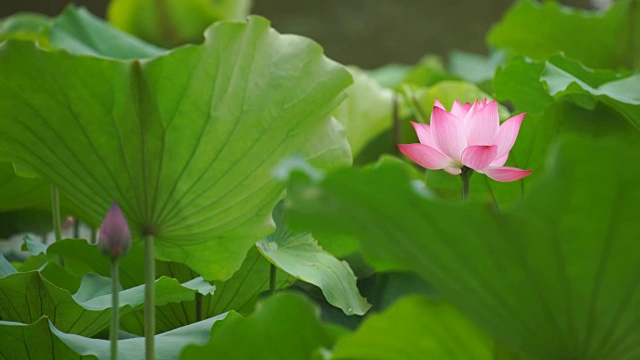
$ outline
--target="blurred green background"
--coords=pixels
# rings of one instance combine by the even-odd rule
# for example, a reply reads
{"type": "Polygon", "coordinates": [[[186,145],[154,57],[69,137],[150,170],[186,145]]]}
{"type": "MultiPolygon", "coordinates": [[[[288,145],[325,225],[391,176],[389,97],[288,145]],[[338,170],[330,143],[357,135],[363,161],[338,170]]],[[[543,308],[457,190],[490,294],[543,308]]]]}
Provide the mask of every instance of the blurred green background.
{"type": "MultiPolygon", "coordinates": [[[[280,32],[300,34],[311,38],[323,45],[328,56],[344,64],[353,64],[366,68],[372,68],[393,62],[414,64],[426,53],[446,55],[453,49],[486,54],[484,37],[491,25],[501,17],[514,0],[494,0],[490,1],[462,0],[441,1],[437,0],[323,0],[310,1],[288,0],[254,0],[252,13],[267,17],[280,32]]],[[[1,0],[0,5],[0,17],[5,17],[18,12],[27,11],[43,13],[53,16],[59,13],[70,0],[27,1],[23,0],[1,0]]],[[[105,17],[109,0],[78,0],[71,2],[88,8],[95,14],[105,17]]],[[[603,2],[592,0],[564,0],[564,4],[585,8],[592,8],[594,3],[603,2]]]]}

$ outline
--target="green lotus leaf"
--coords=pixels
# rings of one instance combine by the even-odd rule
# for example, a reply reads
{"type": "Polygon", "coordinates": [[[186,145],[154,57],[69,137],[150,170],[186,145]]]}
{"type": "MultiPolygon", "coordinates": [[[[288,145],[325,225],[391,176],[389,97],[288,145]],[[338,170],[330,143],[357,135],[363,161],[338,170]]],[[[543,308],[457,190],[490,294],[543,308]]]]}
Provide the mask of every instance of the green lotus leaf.
{"type": "Polygon", "coordinates": [[[287,227],[286,214],[281,204],[275,208],[273,215],[277,228],[276,232],[261,240],[256,244],[261,253],[277,267],[299,279],[317,286],[321,289],[327,301],[331,304],[341,309],[348,315],[364,315],[370,306],[360,294],[356,284],[357,280],[352,270],[347,262],[338,260],[331,254],[323,250],[310,233],[291,232],[287,227]]]}
{"type": "Polygon", "coordinates": [[[187,347],[180,358],[184,360],[210,358],[217,358],[229,360],[260,359],[266,360],[285,359],[312,359],[319,355],[320,348],[329,349],[335,341],[335,332],[319,321],[317,309],[305,298],[298,294],[285,292],[275,294],[259,304],[254,313],[245,318],[231,312],[224,321],[216,323],[212,328],[210,342],[203,346],[193,346],[187,347]]]}
{"type": "MultiPolygon", "coordinates": [[[[59,287],[47,279],[37,270],[28,272],[6,273],[0,280],[0,293],[2,297],[0,304],[0,317],[4,320],[24,323],[28,324],[43,316],[47,316],[57,328],[64,332],[88,336],[92,336],[109,325],[111,310],[111,279],[91,274],[85,275],[77,292],[73,295],[67,290],[59,287]]],[[[172,302],[179,302],[193,299],[195,293],[200,293],[205,295],[212,294],[215,288],[200,277],[181,284],[176,279],[161,277],[156,282],[156,304],[162,305],[172,302]]],[[[120,291],[120,314],[124,315],[135,308],[141,308],[144,302],[144,284],[136,287],[120,291]]]]}
{"type": "Polygon", "coordinates": [[[135,241],[152,234],[156,240],[156,255],[158,259],[185,263],[208,279],[226,280],[240,267],[247,251],[256,241],[274,231],[269,214],[282,195],[284,185],[271,177],[273,167],[284,157],[300,152],[319,167],[333,167],[349,163],[351,155],[341,126],[329,117],[330,112],[344,97],[343,91],[351,81],[349,73],[341,66],[323,57],[321,47],[305,38],[280,34],[269,28],[269,21],[253,16],[247,23],[219,23],[208,29],[204,45],[184,47],[150,60],[124,61],[74,55],[61,51],[44,51],[29,43],[10,41],[0,45],[0,77],[4,80],[0,92],[0,154],[27,166],[55,185],[84,211],[83,218],[92,226],[99,224],[111,202],[117,200],[126,216],[135,241]]]}
{"type": "Polygon", "coordinates": [[[573,9],[556,2],[550,1],[540,3],[530,0],[522,0],[517,2],[487,36],[487,40],[490,45],[540,60],[558,53],[564,53],[570,58],[577,60],[590,67],[617,69],[623,67],[634,69],[639,65],[640,55],[638,48],[640,41],[640,27],[634,26],[640,17],[640,9],[634,1],[625,0],[615,2],[605,13],[573,9]]]}
{"type": "Polygon", "coordinates": [[[380,166],[365,170],[351,169],[336,172],[317,183],[297,173],[287,194],[291,203],[290,222],[306,228],[352,234],[359,237],[363,252],[403,264],[422,276],[439,290],[443,296],[515,354],[548,360],[573,358],[586,359],[636,359],[640,353],[639,320],[636,315],[640,310],[637,281],[640,276],[640,247],[638,226],[640,190],[637,185],[640,168],[632,166],[639,148],[616,139],[595,140],[570,137],[560,143],[550,160],[545,176],[527,191],[523,199],[501,213],[481,203],[457,204],[432,199],[410,182],[408,174],[390,166],[380,166]]]}
{"type": "MultiPolygon", "coordinates": [[[[261,293],[269,289],[270,264],[260,253],[256,247],[251,247],[240,269],[227,281],[214,281],[215,293],[197,293],[198,300],[193,297],[176,302],[169,302],[156,308],[157,333],[161,333],[194,323],[201,319],[213,317],[232,310],[242,314],[247,314],[251,312],[261,293]]],[[[110,260],[99,251],[97,246],[89,244],[83,239],[64,239],[46,246],[34,239],[27,238],[26,247],[32,255],[18,270],[23,271],[40,270],[43,277],[56,285],[72,292],[77,291],[81,279],[85,274],[91,273],[106,277],[110,276],[110,260]],[[61,259],[64,264],[63,270],[57,264],[61,259]]],[[[137,242],[128,254],[120,259],[119,269],[121,285],[126,289],[133,288],[144,283],[144,267],[142,246],[137,242]]],[[[166,276],[184,284],[198,277],[194,271],[182,264],[156,261],[156,276],[166,276]]],[[[120,322],[122,330],[142,336],[144,327],[143,320],[143,309],[134,309],[123,316],[120,322]]],[[[295,280],[285,272],[277,270],[277,288],[287,288],[295,280]]]]}
{"type": "Polygon", "coordinates": [[[107,15],[110,22],[116,27],[152,43],[167,47],[174,47],[182,44],[201,41],[203,31],[212,23],[222,20],[244,20],[248,14],[253,0],[170,0],[161,2],[150,0],[115,0],[110,2],[107,15]]]}
{"type": "Polygon", "coordinates": [[[359,68],[353,67],[348,68],[354,79],[354,83],[347,91],[347,99],[343,102],[334,110],[333,115],[336,119],[342,123],[345,128],[348,140],[352,150],[354,157],[372,140],[392,125],[392,91],[382,87],[359,68]]]}
{"type": "Polygon", "coordinates": [[[385,311],[368,317],[355,332],[339,339],[333,351],[332,359],[369,360],[411,360],[434,359],[461,360],[493,360],[493,340],[453,307],[445,303],[437,303],[419,296],[410,296],[401,299],[385,311]]]}
{"type": "Polygon", "coordinates": [[[41,14],[33,13],[19,13],[0,20],[0,42],[1,42],[11,39],[39,42],[41,46],[46,47],[48,46],[48,32],[51,20],[50,18],[41,14]]]}
{"type": "MultiPolygon", "coordinates": [[[[156,308],[156,320],[157,332],[164,332],[194,323],[201,319],[213,317],[232,310],[238,313],[245,315],[253,311],[255,305],[262,293],[269,289],[270,266],[268,262],[255,247],[248,251],[246,258],[241,267],[231,278],[225,281],[214,281],[215,293],[203,295],[196,294],[196,299],[170,303],[156,308]]],[[[157,269],[160,273],[184,282],[197,276],[183,264],[157,262],[157,269]]],[[[143,335],[144,331],[144,309],[138,309],[124,316],[120,321],[122,329],[134,334],[143,335]]],[[[278,270],[276,284],[277,288],[284,288],[290,285],[293,281],[290,275],[278,270]]]]}
{"type": "MultiPolygon", "coordinates": [[[[44,316],[31,324],[27,324],[5,321],[0,321],[0,355],[8,359],[40,359],[44,360],[89,359],[110,359],[110,342],[106,340],[88,338],[73,334],[67,334],[56,328],[47,317],[44,316]]],[[[211,327],[217,321],[224,319],[226,313],[217,317],[208,319],[168,332],[155,335],[155,351],[156,359],[177,359],[184,347],[190,344],[204,344],[209,340],[211,327]]],[[[144,337],[120,339],[118,343],[118,356],[123,359],[138,360],[144,359],[144,337]]]]}
{"type": "Polygon", "coordinates": [[[52,22],[49,32],[49,42],[52,47],[64,49],[75,54],[126,59],[146,58],[158,56],[166,51],[112,27],[106,22],[90,13],[88,10],[70,5],[52,22]]]}

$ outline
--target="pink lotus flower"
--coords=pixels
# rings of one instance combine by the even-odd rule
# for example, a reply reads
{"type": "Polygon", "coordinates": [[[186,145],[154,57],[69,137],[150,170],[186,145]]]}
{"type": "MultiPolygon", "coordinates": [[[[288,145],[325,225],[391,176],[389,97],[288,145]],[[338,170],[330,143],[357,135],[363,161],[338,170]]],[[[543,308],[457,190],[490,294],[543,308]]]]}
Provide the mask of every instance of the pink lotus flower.
{"type": "Polygon", "coordinates": [[[495,100],[490,102],[486,99],[480,102],[462,104],[456,100],[452,107],[451,112],[447,112],[442,104],[436,99],[429,125],[412,122],[419,139],[420,144],[402,144],[398,145],[401,152],[421,166],[431,170],[443,169],[449,173],[455,175],[461,174],[462,168],[466,167],[487,175],[491,179],[501,182],[508,182],[521,179],[529,175],[533,171],[503,166],[507,160],[518,134],[524,114],[517,115],[500,124],[497,104],[495,100]]]}

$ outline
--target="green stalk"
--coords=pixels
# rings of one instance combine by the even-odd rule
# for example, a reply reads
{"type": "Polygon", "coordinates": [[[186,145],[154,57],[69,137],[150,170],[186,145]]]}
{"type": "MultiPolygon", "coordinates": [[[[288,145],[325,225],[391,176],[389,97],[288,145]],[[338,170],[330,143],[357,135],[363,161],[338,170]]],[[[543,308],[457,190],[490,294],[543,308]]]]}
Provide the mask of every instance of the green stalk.
{"type": "Polygon", "coordinates": [[[91,228],[90,241],[91,244],[96,244],[97,242],[97,229],[95,228],[91,228]]]}
{"type": "Polygon", "coordinates": [[[52,185],[51,188],[52,211],[53,219],[53,225],[55,236],[55,241],[60,241],[62,237],[61,222],[60,205],[58,189],[55,185],[52,185]]]}
{"type": "Polygon", "coordinates": [[[463,203],[468,201],[469,192],[470,178],[473,173],[473,169],[469,168],[465,166],[465,167],[462,168],[461,176],[462,180],[462,199],[463,203]]]}
{"type": "Polygon", "coordinates": [[[155,266],[154,243],[154,239],[153,235],[146,235],[144,239],[145,263],[145,300],[144,305],[145,351],[145,360],[154,360],[154,347],[155,325],[155,266]]]}
{"type": "Polygon", "coordinates": [[[196,316],[196,322],[198,322],[202,320],[202,302],[203,296],[202,294],[198,292],[195,296],[196,316]]]}
{"type": "Polygon", "coordinates": [[[270,264],[270,295],[272,295],[275,293],[276,289],[276,273],[277,269],[275,265],[274,264],[270,264]]]}
{"type": "Polygon", "coordinates": [[[117,351],[118,345],[119,313],[119,291],[118,287],[119,279],[119,258],[112,258],[111,263],[112,295],[112,313],[110,333],[111,355],[111,360],[117,360],[118,355],[117,351]]]}
{"type": "Polygon", "coordinates": [[[399,111],[399,102],[398,97],[395,93],[392,98],[392,113],[393,117],[392,134],[392,147],[396,155],[400,155],[400,150],[399,152],[398,144],[400,144],[402,140],[402,126],[399,111]]]}

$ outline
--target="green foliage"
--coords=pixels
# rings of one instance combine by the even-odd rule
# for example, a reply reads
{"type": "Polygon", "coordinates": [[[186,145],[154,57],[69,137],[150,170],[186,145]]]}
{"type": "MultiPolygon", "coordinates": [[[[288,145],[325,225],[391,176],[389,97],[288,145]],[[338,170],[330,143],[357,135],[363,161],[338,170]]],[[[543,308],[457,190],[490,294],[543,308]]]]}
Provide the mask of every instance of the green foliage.
{"type": "Polygon", "coordinates": [[[165,1],[143,0],[112,0],[108,9],[108,19],[115,27],[130,33],[142,39],[161,46],[172,47],[183,44],[202,41],[202,33],[211,23],[222,20],[244,20],[248,14],[252,4],[252,0],[169,0],[165,1]]]}
{"type": "Polygon", "coordinates": [[[286,272],[301,280],[320,287],[328,302],[333,305],[340,308],[348,315],[364,315],[370,306],[365,299],[360,296],[356,283],[356,278],[348,263],[340,261],[320,247],[310,233],[298,233],[290,231],[287,227],[286,213],[281,206],[277,206],[273,214],[276,225],[276,232],[261,240],[257,244],[259,251],[274,264],[286,272]]]}
{"type": "MultiPolygon", "coordinates": [[[[111,312],[111,279],[91,274],[87,274],[82,280],[80,287],[76,293],[72,295],[67,289],[57,286],[46,278],[38,271],[29,271],[6,274],[0,279],[0,291],[3,295],[0,305],[0,317],[4,320],[25,323],[27,324],[43,316],[48,317],[57,328],[64,332],[86,336],[94,335],[108,326],[111,312]]],[[[172,302],[178,302],[193,299],[195,292],[206,294],[213,293],[215,288],[199,277],[181,285],[176,279],[161,277],[156,282],[156,304],[162,305],[172,302]]],[[[123,315],[136,308],[141,308],[144,301],[144,285],[120,291],[120,314],[123,315]]]]}
{"type": "Polygon", "coordinates": [[[48,17],[34,13],[20,13],[0,21],[0,42],[12,39],[38,42],[42,46],[46,47],[48,42],[48,33],[50,20],[48,17]]]}
{"type": "Polygon", "coordinates": [[[209,29],[205,45],[182,48],[152,60],[127,62],[72,55],[61,51],[45,52],[28,43],[6,42],[0,49],[0,72],[5,85],[0,92],[0,108],[3,114],[3,131],[0,137],[0,152],[29,166],[58,187],[83,209],[90,224],[96,225],[113,199],[117,199],[126,215],[135,238],[147,233],[156,235],[156,255],[163,260],[183,262],[210,279],[227,279],[241,264],[246,252],[256,241],[273,230],[268,215],[281,196],[283,186],[270,177],[272,167],[285,156],[301,152],[316,164],[331,167],[349,162],[348,148],[335,123],[327,119],[330,111],[342,97],[342,90],[350,83],[350,76],[343,68],[323,57],[319,46],[305,39],[281,35],[269,29],[267,21],[254,17],[246,24],[218,24],[209,29]]]}
{"type": "MultiPolygon", "coordinates": [[[[46,317],[42,317],[33,323],[28,325],[0,320],[0,333],[3,339],[10,337],[12,341],[4,342],[0,348],[0,354],[7,358],[55,360],[78,359],[110,359],[109,341],[105,340],[88,338],[65,333],[56,328],[46,317]]],[[[162,334],[156,335],[156,346],[155,353],[157,359],[176,359],[187,344],[204,344],[210,339],[210,329],[215,322],[224,319],[224,314],[162,334]]],[[[118,354],[119,358],[135,360],[142,360],[144,356],[144,338],[127,338],[119,340],[118,354]]]]}
{"type": "Polygon", "coordinates": [[[383,313],[370,316],[356,332],[340,339],[334,349],[332,359],[401,360],[439,359],[462,360],[470,359],[479,360],[493,360],[493,341],[453,307],[444,303],[436,303],[421,297],[404,297],[383,313]]]}
{"type": "MultiPolygon", "coordinates": [[[[633,360],[640,357],[638,280],[640,251],[639,207],[640,101],[640,8],[637,0],[620,0],[603,13],[571,9],[552,1],[519,0],[488,35],[489,56],[452,51],[447,59],[427,53],[416,65],[391,64],[372,71],[344,67],[324,57],[320,46],[305,38],[277,33],[264,18],[249,17],[249,0],[113,0],[108,17],[119,30],[82,9],[70,5],[56,18],[20,13],[0,22],[0,238],[26,231],[41,237],[51,228],[50,191],[52,184],[62,193],[62,210],[96,228],[114,199],[123,208],[135,239],[130,252],[120,260],[120,359],[141,359],[144,353],[143,326],[144,261],[141,237],[152,234],[156,240],[156,358],[161,359],[358,359],[633,360]],[[399,158],[397,144],[418,142],[410,121],[428,123],[435,98],[449,108],[454,100],[473,102],[484,98],[500,100],[500,119],[527,112],[506,165],[534,171],[518,182],[498,183],[477,172],[471,179],[470,203],[460,202],[460,178],[441,171],[425,171],[399,158]],[[355,158],[356,167],[341,170],[355,158]],[[273,279],[278,292],[268,292],[273,279]]],[[[111,313],[110,260],[84,239],[65,239],[46,245],[29,234],[23,243],[28,259],[11,263],[0,255],[0,358],[109,359],[106,335],[111,313]]]]}
{"type": "Polygon", "coordinates": [[[359,237],[365,252],[403,264],[433,283],[450,301],[512,350],[542,359],[632,359],[639,353],[639,339],[626,330],[639,325],[633,314],[640,305],[637,301],[635,280],[640,274],[637,260],[640,250],[636,240],[640,232],[633,219],[640,215],[634,201],[640,196],[634,180],[640,175],[637,169],[618,170],[631,162],[638,148],[610,142],[597,142],[571,138],[560,144],[543,180],[507,213],[498,213],[484,205],[474,203],[463,206],[430,199],[414,188],[406,175],[395,167],[383,166],[368,170],[346,170],[335,173],[316,185],[298,178],[291,187],[292,221],[310,228],[350,233],[359,237]]]}
{"type": "Polygon", "coordinates": [[[344,125],[354,158],[362,149],[367,143],[392,125],[392,99],[393,95],[391,91],[383,88],[361,70],[351,66],[349,69],[354,79],[354,84],[347,90],[347,99],[340,104],[333,112],[333,116],[344,125]]]}
{"type": "Polygon", "coordinates": [[[49,32],[49,41],[51,46],[55,48],[61,48],[75,54],[124,59],[130,59],[154,57],[162,54],[165,50],[144,42],[112,27],[83,8],[77,8],[71,4],[52,22],[49,32]]]}
{"type": "Polygon", "coordinates": [[[506,49],[536,59],[544,59],[552,55],[563,52],[570,58],[577,60],[590,67],[619,69],[623,67],[634,69],[638,67],[640,58],[640,27],[635,26],[640,19],[640,8],[635,0],[626,0],[616,1],[606,13],[597,13],[569,8],[554,1],[536,2],[532,0],[521,0],[511,8],[499,24],[494,27],[487,37],[488,43],[496,47],[506,49]]]}
{"type": "Polygon", "coordinates": [[[212,335],[209,343],[202,347],[189,346],[179,358],[183,360],[209,358],[221,358],[230,360],[259,359],[269,360],[274,359],[321,359],[319,352],[321,348],[329,349],[335,340],[335,332],[319,322],[317,310],[304,297],[291,293],[278,293],[258,305],[255,312],[246,319],[232,313],[223,321],[216,323],[211,330],[212,335]]]}

